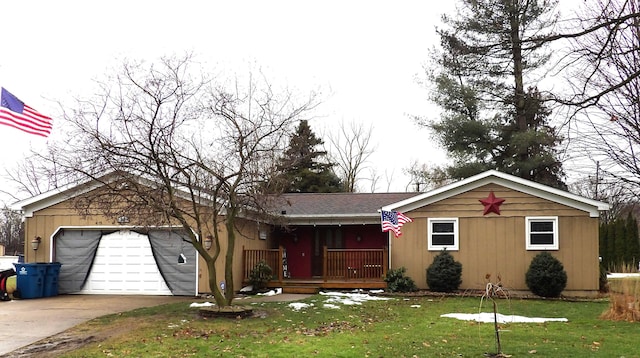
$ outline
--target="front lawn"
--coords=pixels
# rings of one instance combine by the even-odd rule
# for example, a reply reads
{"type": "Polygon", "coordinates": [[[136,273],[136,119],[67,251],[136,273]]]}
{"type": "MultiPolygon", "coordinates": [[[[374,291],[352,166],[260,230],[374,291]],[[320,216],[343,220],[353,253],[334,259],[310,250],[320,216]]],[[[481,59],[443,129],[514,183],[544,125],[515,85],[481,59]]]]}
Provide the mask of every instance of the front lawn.
{"type": "MultiPolygon", "coordinates": [[[[77,327],[76,332],[102,332],[106,339],[92,343],[68,353],[64,357],[119,357],[123,356],[184,357],[200,356],[261,357],[480,357],[487,352],[496,352],[493,323],[479,323],[439,317],[447,313],[479,313],[480,298],[458,297],[435,298],[429,297],[395,298],[383,301],[368,301],[357,304],[326,302],[331,296],[316,295],[295,305],[288,303],[253,303],[255,317],[244,319],[204,319],[199,317],[195,308],[189,308],[187,304],[176,304],[133,311],[129,313],[103,317],[77,327]]],[[[513,299],[499,301],[499,313],[532,317],[567,318],[569,322],[525,323],[501,324],[502,353],[516,357],[639,357],[637,341],[639,328],[637,323],[604,321],[598,318],[608,307],[608,302],[574,302],[547,300],[528,300],[513,299]]],[[[485,302],[482,310],[489,313],[492,307],[485,302]]],[[[236,304],[244,304],[240,299],[236,304]]]]}

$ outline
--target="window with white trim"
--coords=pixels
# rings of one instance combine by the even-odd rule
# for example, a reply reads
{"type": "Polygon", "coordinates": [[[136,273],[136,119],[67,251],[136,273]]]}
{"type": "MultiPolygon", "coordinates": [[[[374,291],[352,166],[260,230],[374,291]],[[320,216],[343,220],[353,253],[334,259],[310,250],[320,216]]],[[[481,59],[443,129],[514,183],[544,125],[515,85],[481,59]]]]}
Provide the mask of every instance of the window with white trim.
{"type": "Polygon", "coordinates": [[[457,251],[459,248],[458,225],[458,218],[428,218],[428,251],[440,251],[444,249],[451,251],[457,251]]]}
{"type": "Polygon", "coordinates": [[[526,217],[526,250],[558,250],[558,216],[552,217],[526,217]]]}

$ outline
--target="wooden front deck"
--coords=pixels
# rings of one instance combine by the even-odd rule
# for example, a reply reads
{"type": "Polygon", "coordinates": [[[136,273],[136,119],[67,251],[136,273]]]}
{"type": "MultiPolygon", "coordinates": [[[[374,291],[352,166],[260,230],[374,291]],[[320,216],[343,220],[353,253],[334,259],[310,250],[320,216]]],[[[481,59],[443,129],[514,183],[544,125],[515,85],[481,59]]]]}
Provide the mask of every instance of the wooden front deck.
{"type": "Polygon", "coordinates": [[[243,282],[248,283],[251,270],[260,261],[266,262],[273,270],[274,274],[273,278],[266,287],[281,287],[285,293],[316,293],[323,289],[383,289],[387,287],[384,279],[388,269],[388,249],[330,249],[324,248],[323,254],[322,273],[321,277],[303,278],[291,277],[290,272],[284,252],[284,248],[280,247],[279,249],[263,250],[243,250],[243,282]]]}

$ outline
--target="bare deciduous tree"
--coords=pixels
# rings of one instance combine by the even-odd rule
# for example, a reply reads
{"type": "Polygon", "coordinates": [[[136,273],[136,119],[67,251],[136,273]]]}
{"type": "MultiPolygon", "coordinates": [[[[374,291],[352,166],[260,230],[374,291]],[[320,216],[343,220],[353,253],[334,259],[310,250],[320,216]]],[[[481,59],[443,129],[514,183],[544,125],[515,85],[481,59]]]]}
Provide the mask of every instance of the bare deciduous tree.
{"type": "Polygon", "coordinates": [[[425,192],[453,182],[456,180],[447,175],[446,169],[436,166],[430,166],[426,164],[420,164],[416,161],[411,163],[409,168],[404,169],[404,171],[410,178],[409,189],[414,190],[417,192],[425,192]]]}
{"type": "Polygon", "coordinates": [[[569,105],[581,109],[597,106],[602,100],[634,82],[640,77],[640,69],[626,66],[629,58],[637,57],[637,48],[633,48],[633,36],[638,36],[638,24],[640,20],[640,10],[637,1],[627,0],[594,0],[584,2],[576,9],[575,18],[568,18],[563,21],[565,28],[552,35],[531,39],[532,42],[545,43],[560,41],[565,57],[556,65],[564,72],[568,73],[567,80],[572,84],[573,92],[566,96],[554,96],[553,100],[563,105],[569,105]],[[618,71],[619,62],[622,57],[625,69],[618,71]],[[606,78],[601,78],[601,74],[606,74],[606,78]]]}
{"type": "Polygon", "coordinates": [[[245,81],[237,79],[221,84],[206,78],[201,70],[191,70],[196,63],[188,56],[165,58],[152,64],[126,62],[121,72],[101,84],[100,93],[94,98],[79,101],[75,109],[65,115],[72,132],[69,141],[51,149],[54,156],[47,157],[60,173],[74,175],[80,180],[100,180],[103,186],[101,190],[77,201],[78,210],[94,210],[98,208],[106,215],[128,214],[132,224],[138,222],[145,225],[177,225],[185,229],[191,243],[205,262],[209,275],[209,285],[218,306],[230,305],[234,296],[233,257],[237,233],[243,234],[246,217],[255,219],[270,214],[261,190],[272,177],[277,155],[282,149],[291,127],[315,107],[314,95],[299,102],[289,92],[278,92],[262,77],[249,76],[245,81]],[[208,235],[212,236],[212,249],[208,252],[200,241],[208,235]],[[219,277],[215,263],[224,258],[224,271],[219,277]],[[227,287],[223,291],[216,283],[223,276],[227,287]]]}
{"type": "MultiPolygon", "coordinates": [[[[3,176],[6,182],[14,184],[14,187],[0,189],[0,193],[4,194],[9,198],[17,201],[27,196],[33,196],[44,193],[57,187],[66,181],[61,179],[56,171],[55,166],[46,165],[51,162],[42,162],[37,154],[26,157],[15,163],[15,165],[6,167],[3,176]]],[[[55,153],[50,154],[55,155],[55,153]]]]}
{"type": "Polygon", "coordinates": [[[341,122],[339,133],[333,133],[329,135],[329,139],[330,147],[329,152],[332,162],[336,163],[338,170],[338,174],[342,181],[347,192],[357,192],[359,176],[366,167],[367,161],[375,149],[370,146],[371,142],[372,126],[365,128],[363,124],[352,122],[348,124],[341,122]]]}
{"type": "Polygon", "coordinates": [[[594,162],[599,162],[603,173],[617,180],[633,184],[636,189],[640,189],[640,53],[640,21],[639,14],[640,6],[637,1],[619,0],[597,0],[588,3],[584,13],[581,17],[585,28],[594,30],[574,39],[572,44],[573,56],[569,57],[571,61],[569,81],[575,94],[571,101],[580,110],[575,124],[577,143],[582,154],[594,162]]]}
{"type": "Polygon", "coordinates": [[[611,222],[617,218],[623,217],[631,208],[638,205],[637,194],[634,193],[634,187],[625,182],[620,181],[603,171],[599,170],[599,165],[598,163],[596,172],[586,176],[580,180],[573,183],[570,187],[570,191],[578,195],[598,200],[604,200],[610,204],[610,209],[601,213],[601,221],[605,223],[611,222]]]}
{"type": "Polygon", "coordinates": [[[0,212],[0,244],[4,245],[6,254],[12,255],[23,252],[23,244],[21,239],[23,236],[23,227],[20,214],[5,207],[0,212]]]}

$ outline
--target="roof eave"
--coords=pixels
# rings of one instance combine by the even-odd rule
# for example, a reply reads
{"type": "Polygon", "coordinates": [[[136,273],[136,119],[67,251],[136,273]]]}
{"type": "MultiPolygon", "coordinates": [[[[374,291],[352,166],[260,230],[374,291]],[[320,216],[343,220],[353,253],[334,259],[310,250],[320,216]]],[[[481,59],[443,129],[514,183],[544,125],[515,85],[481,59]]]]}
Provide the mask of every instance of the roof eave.
{"type": "Polygon", "coordinates": [[[600,211],[605,211],[610,209],[610,204],[586,198],[564,191],[494,170],[491,170],[442,187],[418,196],[411,198],[383,207],[383,210],[391,210],[410,211],[453,196],[469,191],[488,184],[494,183],[512,189],[575,208],[589,213],[591,217],[599,217],[600,211]]]}

